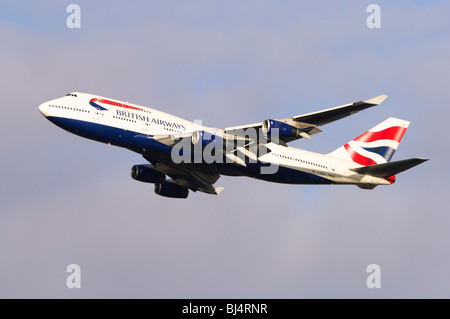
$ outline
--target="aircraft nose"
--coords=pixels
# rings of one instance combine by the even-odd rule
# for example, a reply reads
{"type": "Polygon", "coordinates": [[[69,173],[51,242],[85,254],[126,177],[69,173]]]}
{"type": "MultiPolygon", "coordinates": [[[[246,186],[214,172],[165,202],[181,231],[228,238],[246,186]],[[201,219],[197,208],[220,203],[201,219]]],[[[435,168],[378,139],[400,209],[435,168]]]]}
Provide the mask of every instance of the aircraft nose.
{"type": "Polygon", "coordinates": [[[44,115],[44,116],[48,116],[47,115],[48,104],[47,103],[43,103],[39,105],[39,109],[40,113],[44,115]]]}

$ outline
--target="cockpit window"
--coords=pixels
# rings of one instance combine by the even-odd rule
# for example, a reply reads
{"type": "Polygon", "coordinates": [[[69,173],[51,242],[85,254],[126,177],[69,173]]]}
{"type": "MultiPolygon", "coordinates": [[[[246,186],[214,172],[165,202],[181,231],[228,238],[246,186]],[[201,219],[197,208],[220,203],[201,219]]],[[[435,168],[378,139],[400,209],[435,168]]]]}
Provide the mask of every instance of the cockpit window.
{"type": "Polygon", "coordinates": [[[66,94],[66,96],[70,96],[77,97],[77,95],[76,94],[68,93],[70,94],[66,94]]]}

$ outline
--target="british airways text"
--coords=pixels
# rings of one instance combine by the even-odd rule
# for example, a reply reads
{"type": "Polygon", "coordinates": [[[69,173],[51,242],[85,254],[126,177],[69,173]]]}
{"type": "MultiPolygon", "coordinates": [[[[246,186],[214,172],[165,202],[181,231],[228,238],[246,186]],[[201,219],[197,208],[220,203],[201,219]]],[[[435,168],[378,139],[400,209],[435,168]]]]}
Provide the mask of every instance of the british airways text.
{"type": "Polygon", "coordinates": [[[117,116],[122,117],[126,117],[134,120],[143,121],[154,124],[161,125],[172,128],[180,130],[186,130],[186,129],[185,125],[167,121],[162,120],[139,114],[134,113],[132,112],[121,110],[116,110],[117,114],[117,116]]]}

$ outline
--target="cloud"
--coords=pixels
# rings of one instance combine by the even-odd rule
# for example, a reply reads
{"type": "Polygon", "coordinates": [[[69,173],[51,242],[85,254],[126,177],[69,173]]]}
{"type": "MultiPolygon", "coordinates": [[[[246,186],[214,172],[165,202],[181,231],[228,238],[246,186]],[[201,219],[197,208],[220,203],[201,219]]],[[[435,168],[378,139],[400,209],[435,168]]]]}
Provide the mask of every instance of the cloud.
{"type": "Polygon", "coordinates": [[[50,3],[49,11],[31,6],[22,11],[10,4],[1,19],[0,38],[9,45],[0,53],[3,62],[1,86],[3,103],[1,122],[2,142],[0,241],[5,244],[0,247],[0,297],[41,297],[260,298],[345,297],[445,297],[448,293],[446,276],[449,260],[446,251],[448,220],[445,211],[445,178],[450,173],[444,162],[448,151],[434,139],[445,136],[445,84],[449,82],[446,62],[448,55],[448,19],[441,18],[447,3],[406,6],[382,3],[382,29],[370,30],[365,27],[366,8],[361,4],[338,5],[325,2],[313,4],[257,2],[229,4],[205,2],[162,4],[156,1],[144,6],[82,2],[82,29],[70,30],[65,27],[65,8],[50,3]],[[39,103],[72,91],[84,91],[131,101],[214,126],[228,126],[305,113],[386,93],[390,96],[383,105],[328,126],[311,141],[294,142],[293,146],[327,153],[392,115],[413,121],[394,159],[423,156],[432,160],[399,176],[396,184],[366,192],[355,187],[282,185],[243,178],[221,177],[217,185],[226,187],[219,197],[192,193],[186,201],[171,200],[154,195],[152,186],[130,180],[129,168],[145,161],[137,154],[76,137],[53,126],[36,110],[39,103]],[[82,271],[82,289],[70,291],[65,285],[67,264],[78,263],[82,271]],[[366,267],[375,262],[382,268],[382,289],[374,291],[366,288],[366,267]],[[25,23],[27,15],[35,18],[25,23]]]}

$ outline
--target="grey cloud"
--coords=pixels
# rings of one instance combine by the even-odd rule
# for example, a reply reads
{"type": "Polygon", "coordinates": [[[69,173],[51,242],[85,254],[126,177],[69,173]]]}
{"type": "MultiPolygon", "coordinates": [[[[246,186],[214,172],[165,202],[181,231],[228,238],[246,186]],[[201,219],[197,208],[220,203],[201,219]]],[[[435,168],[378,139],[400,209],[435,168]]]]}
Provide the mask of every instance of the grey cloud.
{"type": "MultiPolygon", "coordinates": [[[[59,30],[57,22],[34,27],[13,19],[1,23],[0,38],[9,44],[1,53],[3,114],[1,121],[2,140],[0,250],[0,297],[179,297],[269,297],[299,298],[304,297],[447,297],[448,289],[446,278],[448,265],[446,200],[447,152],[445,145],[445,85],[448,81],[446,30],[447,20],[433,17],[443,15],[445,4],[399,6],[381,2],[383,22],[381,30],[369,30],[364,27],[365,5],[311,4],[263,2],[254,12],[254,3],[228,6],[178,3],[175,8],[154,3],[140,9],[115,2],[105,9],[103,3],[80,2],[83,16],[82,28],[76,35],[64,27],[64,9],[59,30]],[[324,152],[330,151],[391,115],[413,121],[394,159],[418,156],[430,157],[431,161],[400,175],[394,186],[365,191],[352,187],[293,186],[269,183],[243,178],[222,177],[217,184],[226,188],[219,197],[192,193],[187,201],[168,200],[153,194],[152,185],[139,184],[128,177],[131,165],[144,162],[137,154],[78,138],[51,125],[37,110],[39,103],[76,89],[139,103],[215,126],[227,126],[304,113],[384,93],[390,95],[383,105],[328,126],[311,141],[296,142],[292,146],[324,152]],[[67,290],[65,267],[72,262],[82,266],[82,289],[67,290]],[[378,263],[382,268],[382,289],[374,291],[365,286],[367,264],[378,263]],[[108,19],[120,13],[123,20],[108,19]]],[[[26,10],[38,12],[40,22],[53,16],[61,9],[51,4],[48,12],[32,6],[26,10]]]]}

